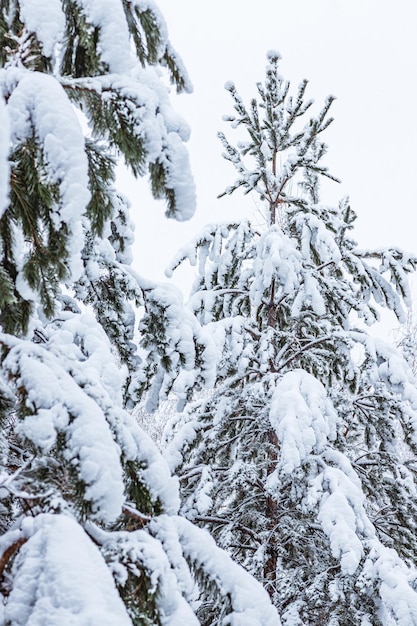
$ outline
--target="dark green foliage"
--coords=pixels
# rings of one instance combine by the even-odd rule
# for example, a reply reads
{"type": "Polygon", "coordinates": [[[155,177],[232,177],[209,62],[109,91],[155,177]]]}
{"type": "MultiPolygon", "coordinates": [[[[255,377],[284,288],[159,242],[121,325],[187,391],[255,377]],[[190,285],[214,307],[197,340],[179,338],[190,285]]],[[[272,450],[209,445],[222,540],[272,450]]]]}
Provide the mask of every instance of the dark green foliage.
{"type": "Polygon", "coordinates": [[[10,39],[8,36],[8,26],[5,14],[4,12],[0,12],[0,64],[2,67],[5,63],[7,58],[7,47],[11,44],[10,39]]]}
{"type": "Polygon", "coordinates": [[[9,0],[5,0],[2,4],[0,12],[0,67],[3,67],[7,62],[9,58],[17,57],[22,64],[29,70],[44,72],[50,72],[52,68],[51,60],[43,55],[42,47],[37,38],[35,33],[29,33],[25,31],[25,27],[20,18],[20,11],[19,6],[9,0]]]}
{"type": "MultiPolygon", "coordinates": [[[[165,145],[163,158],[149,153],[153,150],[141,125],[160,114],[157,99],[150,96],[149,87],[138,88],[138,78],[120,76],[116,81],[107,76],[108,68],[101,58],[98,43],[101,29],[89,23],[80,5],[76,1],[67,0],[63,3],[66,33],[60,56],[60,81],[68,97],[85,115],[91,130],[91,137],[85,139],[85,150],[88,160],[90,201],[86,209],[83,227],[94,236],[102,236],[105,228],[117,214],[114,204],[115,157],[122,157],[136,177],[150,172],[154,197],[167,199],[169,217],[177,217],[179,208],[175,190],[167,182],[170,158],[174,157],[165,145]]],[[[68,248],[72,234],[61,220],[59,228],[53,218],[54,210],[59,212],[62,199],[58,180],[52,180],[35,125],[32,136],[16,145],[10,159],[12,167],[10,205],[2,219],[0,252],[3,260],[2,277],[4,306],[0,314],[5,330],[25,331],[32,308],[31,296],[27,300],[15,289],[11,298],[12,284],[20,273],[32,291],[39,295],[45,316],[51,317],[54,313],[59,283],[69,279],[68,248]],[[14,255],[14,231],[21,228],[26,248],[25,264],[18,269],[14,255]]],[[[3,65],[11,62],[20,64],[27,70],[50,73],[58,57],[45,59],[35,33],[26,33],[23,40],[19,39],[24,31],[18,3],[5,3],[0,12],[0,33],[7,55],[0,60],[3,65]]],[[[163,19],[149,9],[142,11],[125,1],[123,6],[138,54],[138,59],[143,66],[158,65],[168,53],[163,19]]],[[[185,85],[186,75],[174,65],[179,90],[185,85]]],[[[84,259],[90,255],[91,242],[87,242],[84,259]]],[[[121,285],[115,286],[115,277],[109,280],[117,290],[121,285]]]]}
{"type": "MultiPolygon", "coordinates": [[[[59,200],[57,185],[48,184],[45,174],[41,153],[34,137],[11,154],[11,182],[10,207],[1,220],[1,244],[3,271],[6,293],[10,293],[10,286],[17,279],[18,271],[23,275],[29,287],[35,292],[39,293],[45,315],[51,316],[55,308],[54,302],[59,288],[59,283],[68,277],[67,257],[68,232],[64,223],[57,228],[53,220],[53,212],[59,200]],[[14,256],[15,232],[16,227],[21,228],[25,249],[23,265],[18,270],[14,256]]],[[[8,297],[1,311],[1,322],[4,329],[9,332],[16,332],[19,328],[26,329],[31,305],[15,288],[12,300],[8,297]]]]}
{"type": "Polygon", "coordinates": [[[160,52],[163,42],[159,30],[157,17],[150,8],[141,10],[131,2],[124,0],[123,4],[131,34],[135,45],[138,58],[143,66],[157,64],[160,60],[160,52]]]}
{"type": "Polygon", "coordinates": [[[113,215],[112,188],[115,178],[114,167],[115,169],[115,161],[107,152],[106,148],[98,142],[86,139],[85,146],[89,167],[89,178],[91,197],[86,213],[91,225],[91,234],[100,236],[103,234],[104,226],[113,215]]]}
{"type": "Polygon", "coordinates": [[[65,43],[61,60],[61,64],[60,71],[63,76],[68,76],[75,78],[94,76],[108,72],[108,67],[101,59],[97,48],[99,28],[87,23],[86,17],[83,13],[81,7],[73,0],[63,0],[63,6],[65,11],[66,21],[65,43]]]}
{"type": "Polygon", "coordinates": [[[149,165],[149,168],[151,187],[153,195],[156,199],[161,199],[165,198],[167,202],[167,206],[166,213],[167,217],[173,216],[175,213],[175,195],[173,189],[170,189],[167,183],[167,171],[162,162],[158,161],[149,165]]]}
{"type": "Polygon", "coordinates": [[[145,490],[141,475],[143,470],[146,469],[144,465],[136,462],[128,461],[125,464],[126,486],[126,493],[128,501],[134,503],[134,506],[145,516],[154,516],[163,513],[163,507],[160,501],[153,499],[149,491],[145,490]]]}
{"type": "Polygon", "coordinates": [[[148,7],[143,10],[128,0],[123,0],[123,4],[129,29],[133,39],[138,58],[143,66],[150,65],[160,64],[168,69],[171,81],[176,86],[178,94],[184,91],[190,91],[190,85],[188,84],[187,77],[181,63],[169,42],[163,41],[161,34],[161,24],[162,16],[155,12],[156,7],[148,7]]]}
{"type": "Polygon", "coordinates": [[[96,89],[88,84],[71,80],[71,84],[66,86],[66,90],[71,100],[78,103],[88,119],[94,138],[108,137],[108,143],[111,148],[111,154],[123,157],[135,176],[142,176],[146,171],[146,145],[141,134],[138,134],[138,121],[137,117],[140,113],[141,107],[145,112],[145,105],[139,101],[122,95],[123,83],[120,88],[120,92],[113,87],[96,89]]]}

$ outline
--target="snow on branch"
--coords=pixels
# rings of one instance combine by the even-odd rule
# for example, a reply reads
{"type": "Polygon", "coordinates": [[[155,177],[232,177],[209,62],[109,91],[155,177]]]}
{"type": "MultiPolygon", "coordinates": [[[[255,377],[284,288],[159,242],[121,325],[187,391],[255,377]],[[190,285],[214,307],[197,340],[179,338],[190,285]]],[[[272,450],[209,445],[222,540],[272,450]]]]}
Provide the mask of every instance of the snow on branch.
{"type": "Polygon", "coordinates": [[[204,571],[205,575],[215,583],[221,595],[230,597],[231,612],[227,618],[227,623],[233,626],[280,626],[280,620],[277,611],[271,603],[266,590],[250,575],[240,566],[231,559],[224,551],[217,547],[215,542],[208,532],[199,528],[184,518],[176,517],[174,521],[185,557],[192,563],[204,571]]]}
{"type": "Polygon", "coordinates": [[[98,27],[98,48],[103,60],[108,66],[110,72],[119,73],[123,73],[129,71],[133,60],[130,48],[129,33],[125,14],[122,3],[111,0],[76,0],[76,2],[83,10],[89,23],[98,27]]]}
{"type": "Polygon", "coordinates": [[[110,521],[115,519],[120,513],[124,498],[123,474],[120,459],[120,450],[114,439],[105,414],[95,400],[94,393],[89,392],[89,388],[95,390],[88,363],[78,354],[71,355],[70,350],[77,348],[69,343],[62,349],[67,350],[67,360],[57,346],[53,349],[27,341],[9,341],[9,336],[1,335],[0,340],[9,352],[3,363],[4,369],[14,381],[22,404],[27,415],[16,424],[16,429],[23,438],[29,441],[40,451],[45,454],[58,447],[59,437],[64,436],[66,441],[62,460],[72,466],[85,486],[85,498],[91,505],[94,518],[110,521]],[[78,356],[79,362],[75,362],[72,356],[78,356]]]}
{"type": "Polygon", "coordinates": [[[188,140],[190,132],[189,126],[172,108],[167,87],[161,83],[159,73],[152,67],[143,68],[138,64],[127,74],[106,74],[101,76],[73,79],[63,79],[62,83],[70,98],[81,105],[86,114],[94,136],[98,138],[105,136],[114,150],[121,155],[135,176],[142,176],[149,170],[153,195],[167,201],[167,216],[181,221],[189,219],[195,211],[195,190],[187,151],[183,143],[188,140]]]}
{"type": "MultiPolygon", "coordinates": [[[[190,570],[182,555],[176,530],[168,516],[163,515],[155,518],[147,528],[130,531],[119,531],[107,532],[88,522],[86,530],[101,547],[120,591],[129,594],[129,578],[133,578],[135,586],[147,583],[147,601],[151,603],[154,596],[158,598],[157,607],[158,623],[162,626],[198,626],[199,622],[188,601],[193,596],[194,584],[190,570]]],[[[136,599],[134,595],[131,610],[140,614],[142,606],[136,604],[136,599]]]]}
{"type": "Polygon", "coordinates": [[[69,229],[71,236],[69,243],[69,268],[73,278],[77,278],[82,271],[81,252],[84,242],[81,223],[90,199],[88,176],[88,163],[84,148],[84,137],[78,120],[64,90],[54,77],[42,73],[8,69],[0,71],[0,83],[4,89],[10,91],[7,106],[11,127],[11,141],[16,145],[21,144],[35,135],[39,142],[45,163],[46,171],[50,184],[59,186],[60,203],[55,206],[51,219],[57,231],[63,223],[69,229]]]}
{"type": "Polygon", "coordinates": [[[65,27],[65,17],[61,0],[50,0],[44,3],[37,0],[20,0],[20,18],[30,32],[36,33],[38,39],[42,45],[42,53],[47,57],[52,57],[56,46],[62,39],[65,27]]]}
{"type": "Polygon", "coordinates": [[[8,113],[2,96],[0,92],[0,118],[2,122],[0,126],[0,219],[9,203],[9,187],[10,165],[8,159],[10,147],[10,130],[8,113]]]}
{"type": "Polygon", "coordinates": [[[330,401],[322,384],[313,376],[302,370],[293,370],[285,374],[277,384],[270,403],[270,421],[277,434],[280,445],[279,472],[289,473],[302,464],[311,453],[321,454],[328,441],[335,440],[337,415],[330,401]]]}
{"type": "MultiPolygon", "coordinates": [[[[32,518],[25,517],[21,523],[19,552],[12,567],[13,585],[6,606],[1,609],[1,623],[12,623],[16,626],[55,626],[59,624],[76,624],[99,623],[103,626],[131,626],[131,621],[124,605],[115,587],[113,578],[100,552],[78,523],[69,517],[56,514],[42,514],[32,518]]],[[[11,530],[0,538],[0,550],[4,553],[3,545],[8,543],[10,534],[15,535],[16,531],[11,530]]]]}

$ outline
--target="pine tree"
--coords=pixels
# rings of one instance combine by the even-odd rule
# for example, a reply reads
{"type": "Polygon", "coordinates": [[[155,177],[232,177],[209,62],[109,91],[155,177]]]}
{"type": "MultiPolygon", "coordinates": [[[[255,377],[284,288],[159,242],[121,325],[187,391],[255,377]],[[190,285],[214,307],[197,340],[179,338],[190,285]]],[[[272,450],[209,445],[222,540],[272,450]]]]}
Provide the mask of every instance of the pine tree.
{"type": "Polygon", "coordinates": [[[150,385],[146,375],[164,380],[152,387],[154,397],[169,391],[179,376],[179,367],[167,358],[175,350],[169,341],[171,328],[152,329],[150,311],[172,311],[179,294],[138,277],[130,267],[132,228],[128,202],[115,188],[115,164],[121,157],[136,177],[148,174],[154,197],[166,199],[168,217],[188,219],[194,209],[194,192],[183,141],[187,139],[188,128],[171,108],[160,71],[166,71],[179,91],[190,89],[187,76],[169,42],[163,18],[151,0],[5,0],[0,8],[0,110],[2,118],[0,144],[0,417],[1,421],[0,514],[0,623],[6,625],[154,625],[199,624],[198,608],[208,597],[216,597],[219,623],[277,625],[277,616],[262,587],[215,545],[209,535],[178,515],[178,485],[152,442],[127,411],[150,385]],[[142,363],[134,337],[137,306],[144,309],[141,342],[156,366],[142,363]]]}
{"type": "Polygon", "coordinates": [[[415,322],[413,311],[411,308],[407,316],[406,322],[400,325],[395,334],[396,344],[402,353],[410,368],[414,378],[416,380],[417,372],[417,326],[415,322]]]}
{"type": "Polygon", "coordinates": [[[322,177],[333,178],[322,162],[327,148],[320,137],[332,120],[329,113],[333,98],[328,98],[317,116],[308,117],[313,102],[306,100],[306,80],[292,96],[289,84],[279,74],[279,54],[269,52],[265,83],[257,84],[258,96],[246,106],[232,82],[225,85],[233,99],[234,113],[225,118],[240,135],[236,146],[220,133],[225,158],[237,169],[238,177],[223,196],[241,190],[254,195],[257,205],[263,207],[263,226],[241,222],[210,225],[178,256],[172,268],[187,258],[199,269],[188,305],[213,339],[212,359],[217,364],[213,391],[194,402],[169,424],[166,457],[180,477],[183,514],[209,529],[220,545],[260,580],[269,592],[285,626],[317,625],[348,626],[412,625],[417,623],[416,487],[417,393],[405,361],[393,346],[372,336],[366,328],[378,320],[383,306],[405,320],[404,306],[411,305],[406,275],[415,270],[417,258],[398,249],[360,250],[351,235],[357,217],[346,198],[336,208],[321,203],[319,184],[322,177]]]}

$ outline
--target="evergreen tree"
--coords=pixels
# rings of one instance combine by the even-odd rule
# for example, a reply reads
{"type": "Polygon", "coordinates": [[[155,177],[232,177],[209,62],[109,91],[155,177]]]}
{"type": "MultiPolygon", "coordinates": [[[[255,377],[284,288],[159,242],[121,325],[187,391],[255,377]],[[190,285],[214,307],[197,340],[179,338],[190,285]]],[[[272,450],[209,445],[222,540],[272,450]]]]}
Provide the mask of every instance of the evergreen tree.
{"type": "Polygon", "coordinates": [[[416,381],[417,371],[417,325],[416,325],[412,309],[410,309],[405,323],[401,324],[396,333],[395,332],[396,344],[402,353],[410,368],[414,378],[416,381]]]}
{"type": "Polygon", "coordinates": [[[333,98],[328,98],[318,115],[307,118],[312,102],[305,99],[306,81],[291,96],[290,85],[279,75],[279,54],[269,52],[265,84],[257,84],[258,96],[246,106],[232,83],[225,85],[233,98],[234,114],[225,118],[240,132],[236,147],[221,133],[224,156],[237,169],[238,178],[225,192],[226,196],[239,189],[252,194],[263,209],[264,225],[257,226],[245,221],[208,226],[177,258],[172,268],[187,258],[198,268],[189,306],[213,339],[212,360],[217,364],[213,391],[195,402],[169,425],[166,457],[180,477],[183,514],[209,529],[220,545],[265,585],[286,626],[316,625],[347,626],[411,626],[417,623],[416,498],[417,392],[406,364],[394,347],[371,335],[365,327],[379,320],[379,309],[386,307],[404,321],[404,305],[411,305],[406,275],[415,270],[417,258],[395,248],[372,250],[359,249],[351,234],[356,217],[346,198],[335,208],[320,202],[319,183],[322,177],[333,178],[322,163],[327,148],[320,137],[331,122],[329,111],[333,98]]]}
{"type": "Polygon", "coordinates": [[[135,275],[129,266],[132,235],[128,203],[114,187],[116,158],[122,158],[135,176],[148,174],[154,197],[166,199],[168,216],[186,220],[194,211],[194,192],[183,142],[188,137],[187,127],[171,108],[160,70],[165,70],[180,91],[189,89],[188,79],[167,38],[165,23],[152,0],[5,0],[0,7],[0,258],[0,417],[1,421],[0,514],[0,623],[5,626],[165,624],[199,624],[198,607],[207,597],[217,597],[219,623],[277,625],[277,616],[262,587],[215,545],[209,535],[178,515],[178,486],[154,445],[126,411],[148,387],[147,375],[162,378],[165,386],[154,384],[153,396],[170,390],[180,370],[167,356],[175,350],[168,341],[172,328],[151,328],[152,312],[165,311],[167,321],[179,296],[135,275]],[[136,306],[144,308],[142,344],[156,364],[142,363],[134,339],[136,306]]]}

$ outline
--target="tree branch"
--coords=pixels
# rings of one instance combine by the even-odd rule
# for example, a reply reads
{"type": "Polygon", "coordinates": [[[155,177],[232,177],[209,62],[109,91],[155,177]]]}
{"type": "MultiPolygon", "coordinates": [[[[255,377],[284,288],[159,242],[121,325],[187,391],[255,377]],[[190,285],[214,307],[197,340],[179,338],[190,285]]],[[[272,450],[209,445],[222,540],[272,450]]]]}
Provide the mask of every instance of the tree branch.
{"type": "Polygon", "coordinates": [[[25,544],[29,539],[22,537],[18,539],[6,549],[0,558],[0,578],[2,578],[4,570],[6,566],[15,553],[18,551],[21,546],[25,544]]]}
{"type": "Polygon", "coordinates": [[[282,370],[290,363],[296,358],[306,351],[315,346],[330,340],[332,338],[329,336],[325,336],[325,337],[312,341],[307,344],[301,348],[276,369],[277,373],[282,370]]]}
{"type": "Polygon", "coordinates": [[[193,520],[204,523],[211,523],[225,525],[231,525],[235,528],[247,534],[259,545],[262,545],[256,533],[250,529],[240,524],[233,523],[229,520],[220,517],[212,516],[196,516],[193,520]]]}

